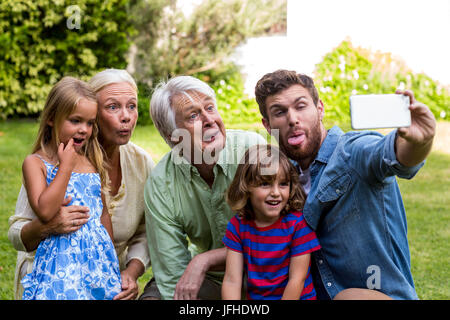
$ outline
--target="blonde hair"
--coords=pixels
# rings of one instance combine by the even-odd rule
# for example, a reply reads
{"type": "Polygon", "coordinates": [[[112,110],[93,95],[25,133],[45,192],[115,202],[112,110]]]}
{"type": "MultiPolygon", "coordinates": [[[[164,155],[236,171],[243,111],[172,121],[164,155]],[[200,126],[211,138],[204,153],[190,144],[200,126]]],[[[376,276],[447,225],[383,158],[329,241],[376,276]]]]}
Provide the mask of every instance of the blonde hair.
{"type": "Polygon", "coordinates": [[[285,207],[281,212],[281,216],[293,211],[298,211],[303,209],[306,196],[300,184],[298,173],[293,165],[285,154],[280,151],[278,147],[271,145],[254,145],[247,150],[239,164],[233,180],[226,192],[226,200],[232,210],[236,212],[241,217],[248,220],[252,220],[256,217],[249,199],[251,195],[250,188],[259,186],[264,182],[272,183],[280,173],[284,175],[289,183],[290,187],[289,199],[285,207]],[[278,169],[272,174],[263,174],[263,170],[273,166],[278,169]]]}
{"type": "Polygon", "coordinates": [[[125,82],[131,85],[131,86],[137,93],[138,89],[135,81],[131,75],[125,70],[121,69],[114,69],[106,69],[96,74],[89,80],[89,84],[94,92],[96,93],[106,86],[114,83],[118,83],[125,82]]]}
{"type": "MultiPolygon", "coordinates": [[[[87,83],[78,79],[71,77],[63,77],[60,81],[55,84],[47,97],[45,105],[40,118],[40,125],[37,137],[32,148],[32,154],[40,150],[49,155],[49,147],[56,151],[60,143],[59,134],[62,123],[66,119],[74,112],[80,100],[84,98],[93,102],[97,103],[96,97],[94,92],[87,83]]],[[[90,138],[81,150],[98,172],[101,179],[102,185],[106,185],[106,169],[104,165],[104,161],[103,150],[97,139],[98,133],[97,117],[90,138]]]]}

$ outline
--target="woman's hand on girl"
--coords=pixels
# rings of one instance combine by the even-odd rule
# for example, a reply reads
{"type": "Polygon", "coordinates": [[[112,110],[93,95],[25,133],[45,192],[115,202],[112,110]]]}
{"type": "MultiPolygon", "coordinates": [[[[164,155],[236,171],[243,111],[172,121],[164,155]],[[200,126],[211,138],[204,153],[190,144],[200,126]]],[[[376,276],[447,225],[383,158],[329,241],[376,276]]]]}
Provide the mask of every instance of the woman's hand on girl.
{"type": "Polygon", "coordinates": [[[67,198],[65,198],[59,211],[54,218],[53,218],[48,222],[48,226],[52,234],[65,234],[74,232],[78,230],[88,221],[89,217],[89,208],[85,206],[80,206],[76,205],[66,206],[71,202],[72,198],[70,196],[67,198]]]}
{"type": "Polygon", "coordinates": [[[137,283],[137,279],[145,272],[145,267],[143,263],[139,259],[133,258],[127,263],[127,267],[121,273],[122,287],[122,291],[113,298],[113,300],[135,300],[139,292],[139,288],[137,283]]]}
{"type": "Polygon", "coordinates": [[[125,270],[121,272],[122,287],[122,291],[113,298],[113,300],[134,300],[137,296],[139,292],[138,287],[137,280],[127,272],[125,270]]]}

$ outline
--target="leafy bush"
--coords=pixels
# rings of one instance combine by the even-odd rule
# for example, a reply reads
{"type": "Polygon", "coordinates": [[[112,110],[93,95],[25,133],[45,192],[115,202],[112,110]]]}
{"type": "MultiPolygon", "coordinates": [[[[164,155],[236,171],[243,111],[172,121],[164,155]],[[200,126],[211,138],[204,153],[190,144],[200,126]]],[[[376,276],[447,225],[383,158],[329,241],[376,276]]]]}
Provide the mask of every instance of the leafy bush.
{"type": "Polygon", "coordinates": [[[109,67],[126,68],[125,54],[130,46],[126,35],[132,31],[128,21],[126,0],[79,0],[75,1],[61,0],[1,0],[0,5],[0,119],[15,114],[27,115],[39,113],[43,108],[46,97],[52,86],[64,75],[72,75],[86,80],[100,70],[109,67]]]}
{"type": "Polygon", "coordinates": [[[417,100],[426,104],[431,110],[437,119],[448,119],[450,108],[450,90],[424,74],[416,74],[409,69],[404,62],[388,53],[372,52],[366,49],[353,47],[351,43],[346,40],[324,57],[323,61],[316,65],[314,73],[315,84],[319,91],[320,97],[324,103],[328,120],[337,124],[350,122],[349,103],[349,97],[353,94],[377,94],[394,93],[396,89],[408,89],[413,91],[417,100]]]}
{"type": "Polygon", "coordinates": [[[149,125],[153,124],[153,122],[150,115],[150,108],[149,110],[150,104],[151,94],[152,94],[151,90],[147,85],[137,82],[138,88],[138,112],[139,114],[137,124],[140,125],[149,125]]]}
{"type": "Polygon", "coordinates": [[[215,90],[218,109],[226,126],[241,123],[254,123],[262,121],[258,106],[254,98],[249,98],[244,92],[244,81],[238,67],[233,64],[229,64],[220,69],[213,70],[193,75],[206,82],[215,90]]]}

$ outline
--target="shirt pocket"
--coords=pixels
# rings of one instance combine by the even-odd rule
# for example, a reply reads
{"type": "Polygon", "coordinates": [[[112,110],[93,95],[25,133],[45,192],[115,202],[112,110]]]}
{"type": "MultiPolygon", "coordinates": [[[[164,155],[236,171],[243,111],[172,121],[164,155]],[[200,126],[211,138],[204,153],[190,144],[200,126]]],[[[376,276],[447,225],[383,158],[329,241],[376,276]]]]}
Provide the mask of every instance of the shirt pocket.
{"type": "Polygon", "coordinates": [[[326,184],[320,188],[316,196],[319,201],[321,209],[323,213],[323,218],[328,230],[329,231],[345,227],[349,223],[343,223],[351,220],[359,219],[359,212],[354,193],[352,190],[353,185],[352,176],[348,173],[344,173],[335,177],[326,184]]]}

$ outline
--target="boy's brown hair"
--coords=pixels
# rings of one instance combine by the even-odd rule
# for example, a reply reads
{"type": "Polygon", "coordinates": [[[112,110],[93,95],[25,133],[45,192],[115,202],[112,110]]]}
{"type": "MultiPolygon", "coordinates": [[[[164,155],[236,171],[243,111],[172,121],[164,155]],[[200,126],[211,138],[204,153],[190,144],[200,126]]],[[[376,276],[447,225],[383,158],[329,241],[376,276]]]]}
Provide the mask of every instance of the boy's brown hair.
{"type": "Polygon", "coordinates": [[[267,97],[274,95],[296,84],[300,85],[308,90],[316,107],[319,100],[319,95],[312,78],[304,74],[298,74],[294,71],[282,70],[278,70],[274,72],[265,74],[257,83],[255,87],[255,92],[256,100],[259,106],[260,112],[265,119],[268,119],[266,101],[267,97]]]}
{"type": "Polygon", "coordinates": [[[248,149],[239,164],[234,178],[226,192],[226,200],[232,210],[238,213],[238,215],[248,220],[253,220],[255,217],[253,209],[249,200],[251,187],[256,187],[265,182],[271,183],[275,180],[281,170],[290,186],[290,190],[289,199],[285,208],[281,211],[281,215],[285,215],[289,212],[302,210],[306,197],[299,180],[297,171],[286,155],[280,151],[278,147],[271,145],[254,145],[248,149]]]}

